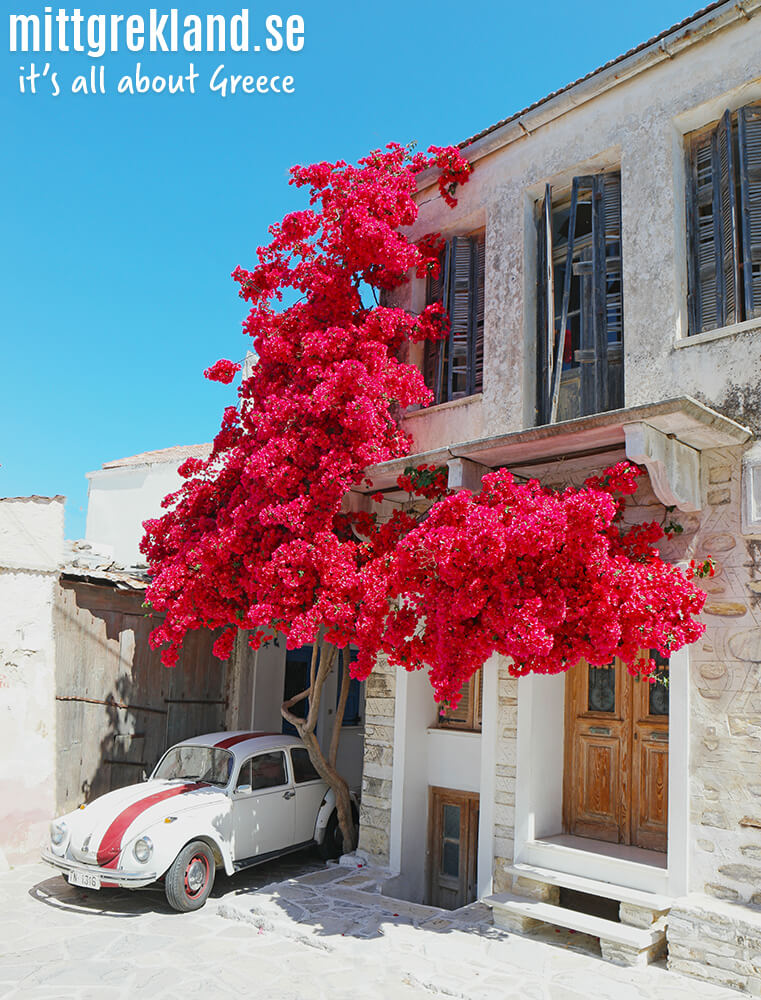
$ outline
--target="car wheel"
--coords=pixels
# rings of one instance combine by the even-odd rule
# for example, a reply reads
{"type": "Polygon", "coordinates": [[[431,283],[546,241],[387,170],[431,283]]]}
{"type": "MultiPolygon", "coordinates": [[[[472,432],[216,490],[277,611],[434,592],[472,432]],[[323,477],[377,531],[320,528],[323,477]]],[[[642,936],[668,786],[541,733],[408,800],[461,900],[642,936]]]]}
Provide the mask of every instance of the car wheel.
{"type": "Polygon", "coordinates": [[[333,810],[326,826],[324,838],[318,846],[318,852],[321,858],[325,860],[337,858],[342,854],[343,848],[343,838],[340,829],[337,812],[333,810]]]}
{"type": "Polygon", "coordinates": [[[168,870],[165,877],[165,891],[167,900],[172,908],[181,912],[188,912],[201,908],[210,894],[214,882],[215,872],[215,863],[212,849],[201,840],[186,845],[178,855],[168,870]]]}

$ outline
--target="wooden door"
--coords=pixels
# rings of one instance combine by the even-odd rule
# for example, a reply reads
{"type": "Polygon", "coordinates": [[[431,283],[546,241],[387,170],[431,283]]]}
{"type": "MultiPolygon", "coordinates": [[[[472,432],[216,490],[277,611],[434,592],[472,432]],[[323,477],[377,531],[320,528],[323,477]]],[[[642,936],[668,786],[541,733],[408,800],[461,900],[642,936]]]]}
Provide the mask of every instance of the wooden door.
{"type": "Polygon", "coordinates": [[[57,809],[61,813],[107,792],[139,781],[142,771],[150,772],[168,746],[184,738],[224,729],[226,705],[226,665],[212,656],[212,645],[219,633],[202,630],[189,634],[177,667],[170,670],[162,667],[159,651],[150,649],[149,634],[161,619],[147,617],[142,606],[145,592],[63,578],[57,590],[55,605],[56,678],[57,809]]]}
{"type": "MultiPolygon", "coordinates": [[[[636,683],[632,681],[633,700],[632,737],[632,843],[641,847],[665,852],[667,848],[668,788],[669,689],[662,683],[636,683]]],[[[662,675],[668,676],[668,667],[664,662],[662,675]]]]}
{"type": "Polygon", "coordinates": [[[566,729],[563,814],[565,830],[573,835],[616,843],[630,844],[653,850],[666,851],[667,840],[668,736],[668,689],[662,682],[669,672],[664,662],[660,673],[661,681],[654,685],[633,678],[617,659],[610,667],[592,667],[583,661],[569,672],[566,681],[566,729]]]}
{"type": "Polygon", "coordinates": [[[428,854],[429,862],[429,904],[452,910],[475,900],[476,893],[479,801],[478,794],[431,786],[429,802],[429,837],[428,854]]]}

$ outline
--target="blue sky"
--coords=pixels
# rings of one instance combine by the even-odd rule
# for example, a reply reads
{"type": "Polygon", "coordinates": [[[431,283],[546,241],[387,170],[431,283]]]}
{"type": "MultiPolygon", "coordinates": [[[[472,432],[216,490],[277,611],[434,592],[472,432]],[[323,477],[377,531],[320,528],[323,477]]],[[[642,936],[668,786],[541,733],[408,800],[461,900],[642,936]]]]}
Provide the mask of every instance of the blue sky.
{"type": "MultiPolygon", "coordinates": [[[[111,459],[158,448],[210,440],[234,390],[204,381],[201,371],[219,357],[242,358],[248,345],[239,328],[245,312],[229,276],[235,265],[250,265],[270,223],[301,203],[286,181],[289,165],[324,159],[353,159],[388,141],[447,144],[463,139],[552,91],[689,15],[695,7],[679,0],[644,0],[630,5],[511,2],[359,3],[346,0],[296,0],[249,7],[255,26],[269,13],[303,15],[306,43],[301,53],[109,53],[96,64],[105,66],[107,95],[70,94],[66,89],[76,74],[88,72],[94,60],[74,53],[10,54],[6,13],[0,77],[3,200],[0,287],[4,363],[0,368],[0,496],[66,494],[67,537],[84,535],[88,471],[111,459]],[[221,62],[229,73],[291,73],[296,92],[289,96],[238,94],[222,98],[208,90],[208,77],[221,62]],[[191,59],[200,75],[195,94],[117,95],[115,82],[139,61],[147,74],[186,74],[191,59]],[[33,59],[58,71],[61,96],[19,94],[17,73],[33,59]]],[[[173,0],[181,14],[240,13],[241,3],[186,4],[173,0]]],[[[99,0],[81,13],[147,14],[147,8],[99,0]]],[[[14,3],[6,11],[41,14],[44,4],[14,3]]]]}

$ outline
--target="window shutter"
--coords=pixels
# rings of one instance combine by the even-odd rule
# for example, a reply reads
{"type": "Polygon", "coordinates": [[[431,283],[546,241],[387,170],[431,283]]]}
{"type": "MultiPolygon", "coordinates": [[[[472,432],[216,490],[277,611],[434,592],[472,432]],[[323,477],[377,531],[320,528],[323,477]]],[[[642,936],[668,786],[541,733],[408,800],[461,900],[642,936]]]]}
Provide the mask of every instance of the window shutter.
{"type": "Polygon", "coordinates": [[[467,237],[455,237],[452,241],[452,262],[449,295],[449,313],[450,321],[447,399],[452,400],[468,395],[468,372],[471,343],[473,339],[471,333],[471,289],[473,281],[474,248],[473,240],[467,237]]]}
{"type": "Polygon", "coordinates": [[[745,319],[751,319],[761,315],[761,107],[748,106],[740,109],[738,113],[738,142],[740,185],[740,213],[743,253],[742,257],[745,319]]]}
{"type": "MultiPolygon", "coordinates": [[[[560,322],[558,330],[558,347],[553,363],[553,372],[549,410],[549,422],[553,424],[557,420],[562,369],[565,355],[565,340],[568,323],[577,215],[580,185],[584,178],[573,178],[568,225],[568,230],[560,322]]],[[[554,297],[554,262],[548,269],[548,296],[554,297]]],[[[553,318],[553,343],[554,341],[554,307],[548,314],[548,321],[553,318]]],[[[552,254],[553,250],[551,238],[548,242],[548,253],[552,254]]],[[[551,210],[547,224],[551,227],[551,210]]],[[[550,189],[548,185],[548,199],[550,189]]]]}
{"type": "MultiPolygon", "coordinates": [[[[425,345],[424,358],[424,377],[426,385],[434,392],[434,403],[441,402],[443,397],[444,354],[446,345],[444,341],[427,341],[425,345]]],[[[427,289],[426,304],[445,303],[447,298],[449,269],[449,264],[451,253],[451,241],[443,248],[439,275],[435,278],[429,275],[427,289]]]]}
{"type": "Polygon", "coordinates": [[[719,302],[717,274],[718,218],[714,210],[714,151],[713,134],[693,142],[691,150],[687,209],[690,325],[690,332],[694,334],[718,327],[719,302]]]}
{"type": "Polygon", "coordinates": [[[548,314],[547,263],[547,191],[545,197],[539,204],[539,210],[537,222],[537,264],[536,273],[537,277],[536,288],[537,317],[537,364],[536,368],[537,382],[537,423],[541,425],[548,422],[551,402],[551,383],[552,377],[548,347],[548,314]]]}
{"type": "Polygon", "coordinates": [[[469,374],[470,388],[470,394],[483,392],[484,334],[485,302],[485,240],[484,236],[474,238],[474,272],[471,299],[471,328],[473,332],[469,374]]]}
{"type": "Polygon", "coordinates": [[[620,173],[603,174],[603,208],[605,243],[606,302],[606,328],[608,345],[623,343],[623,297],[622,274],[621,188],[620,173]]]}
{"type": "Polygon", "coordinates": [[[718,206],[720,226],[719,256],[722,291],[722,310],[719,318],[721,326],[729,325],[738,321],[737,302],[739,286],[739,264],[735,159],[732,141],[732,129],[730,112],[726,111],[715,132],[716,160],[718,171],[718,184],[714,186],[718,194],[718,206]]]}

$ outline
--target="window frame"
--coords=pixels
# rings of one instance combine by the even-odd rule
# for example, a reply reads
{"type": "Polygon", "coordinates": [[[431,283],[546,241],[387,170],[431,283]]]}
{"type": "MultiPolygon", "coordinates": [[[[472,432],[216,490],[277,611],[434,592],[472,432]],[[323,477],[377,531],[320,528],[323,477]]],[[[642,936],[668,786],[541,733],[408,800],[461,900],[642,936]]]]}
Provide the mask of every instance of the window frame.
{"type": "Polygon", "coordinates": [[[233,791],[238,793],[241,782],[241,777],[247,768],[249,769],[249,781],[244,783],[244,787],[248,786],[251,795],[288,787],[293,784],[291,772],[291,766],[288,754],[281,746],[267,750],[261,750],[248,757],[240,766],[233,791]],[[278,753],[282,756],[285,781],[279,784],[259,787],[253,787],[252,765],[254,760],[261,757],[278,753]]]}
{"type": "Polygon", "coordinates": [[[624,405],[624,318],[622,179],[620,163],[592,173],[581,173],[556,190],[547,182],[543,195],[536,200],[534,212],[537,244],[536,265],[536,422],[539,427],[562,420],[606,412],[624,405]],[[567,211],[568,234],[555,245],[556,217],[567,211]],[[565,339],[573,318],[578,346],[569,347],[565,339]],[[578,233],[583,211],[589,218],[589,233],[578,233]]]}
{"type": "Polygon", "coordinates": [[[441,341],[425,341],[422,370],[427,385],[435,395],[431,407],[474,397],[483,391],[485,329],[485,309],[486,235],[485,226],[469,232],[448,237],[441,254],[439,277],[426,279],[425,296],[426,305],[442,302],[450,319],[449,336],[441,341]],[[464,340],[466,353],[465,372],[466,385],[464,389],[455,389],[456,368],[455,351],[457,339],[461,348],[464,340]],[[462,293],[461,281],[467,269],[467,321],[458,307],[458,298],[462,293]],[[458,271],[458,257],[459,243],[470,242],[467,264],[461,258],[458,271]]]}
{"type": "Polygon", "coordinates": [[[684,134],[687,277],[687,340],[733,328],[743,323],[761,321],[761,233],[752,224],[751,202],[759,197],[758,155],[753,148],[758,145],[761,124],[761,102],[757,101],[735,108],[728,107],[716,120],[684,134]],[[711,209],[710,218],[701,210],[709,205],[711,209]],[[700,182],[708,169],[711,180],[700,182]]]}
{"type": "MultiPolygon", "coordinates": [[[[483,668],[479,668],[463,686],[462,691],[468,690],[467,712],[464,719],[459,719],[449,714],[450,710],[441,703],[437,703],[438,715],[436,728],[449,731],[474,732],[482,732],[483,668]]],[[[461,711],[458,705],[456,712],[461,711]]]]}

